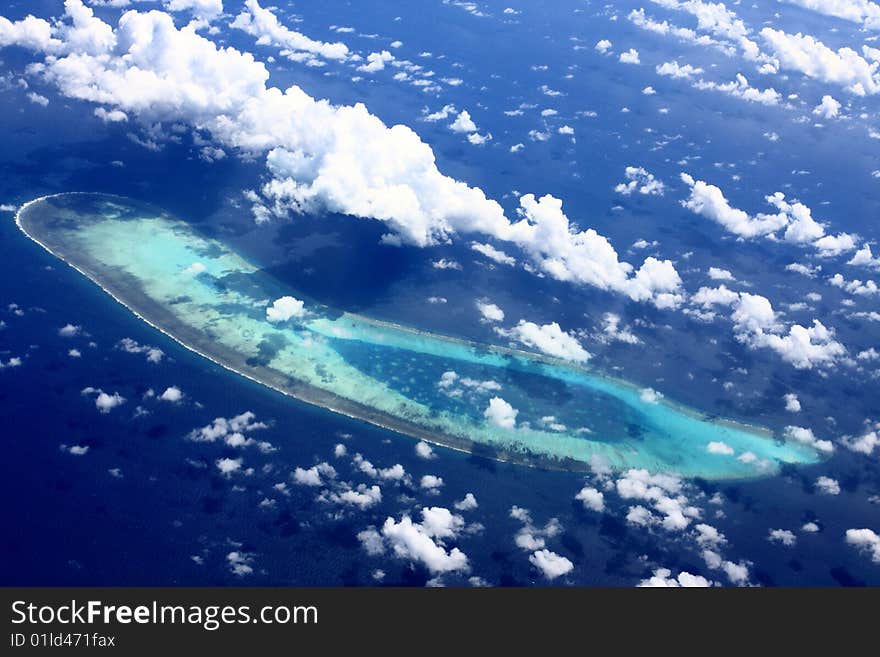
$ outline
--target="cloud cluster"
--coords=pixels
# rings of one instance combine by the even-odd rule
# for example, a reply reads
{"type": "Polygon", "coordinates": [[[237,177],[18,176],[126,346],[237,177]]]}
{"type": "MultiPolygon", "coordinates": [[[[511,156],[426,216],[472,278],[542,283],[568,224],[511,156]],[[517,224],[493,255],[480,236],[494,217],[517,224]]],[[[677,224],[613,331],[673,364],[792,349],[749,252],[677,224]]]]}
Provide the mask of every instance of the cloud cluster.
{"type": "Polygon", "coordinates": [[[366,551],[373,556],[384,554],[388,549],[398,558],[424,565],[433,575],[457,571],[469,571],[468,557],[457,546],[447,550],[446,544],[449,540],[458,537],[465,525],[464,518],[442,507],[423,507],[421,511],[422,522],[414,522],[409,515],[403,515],[399,522],[389,516],[380,529],[372,527],[359,533],[358,538],[366,551]]]}
{"type": "MultiPolygon", "coordinates": [[[[437,169],[433,150],[403,124],[388,127],[361,104],[340,107],[312,98],[296,85],[284,91],[267,85],[269,73],[251,54],[219,47],[189,26],[177,29],[170,15],[157,11],[123,13],[115,29],[93,16],[80,0],[67,0],[65,20],[55,23],[33,18],[15,22],[5,21],[0,28],[0,45],[20,44],[51,57],[32,68],[67,97],[93,102],[149,125],[184,122],[211,135],[223,148],[251,156],[265,153],[269,179],[249,197],[258,220],[300,212],[331,211],[384,222],[391,231],[386,241],[424,246],[446,242],[456,233],[478,233],[517,246],[529,254],[542,272],[560,280],[595,286],[669,308],[678,301],[681,281],[671,262],[648,258],[638,270],[620,259],[608,240],[591,229],[578,231],[562,212],[562,202],[549,195],[537,200],[531,193],[520,198],[521,221],[511,223],[498,203],[487,198],[483,191],[444,175],[437,169]]],[[[278,33],[269,19],[257,27],[258,4],[250,2],[246,18],[239,22],[271,40],[281,40],[287,33],[278,33]]]]}

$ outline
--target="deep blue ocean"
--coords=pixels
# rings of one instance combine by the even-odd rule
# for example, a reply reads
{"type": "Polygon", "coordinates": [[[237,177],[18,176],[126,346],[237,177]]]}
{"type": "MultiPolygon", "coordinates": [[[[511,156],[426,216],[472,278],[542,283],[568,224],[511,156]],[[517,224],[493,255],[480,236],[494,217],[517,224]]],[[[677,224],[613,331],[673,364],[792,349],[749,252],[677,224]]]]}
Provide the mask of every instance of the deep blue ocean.
{"type": "MultiPolygon", "coordinates": [[[[467,554],[471,570],[442,577],[446,584],[537,585],[549,583],[514,540],[524,523],[510,515],[512,506],[528,509],[537,530],[555,517],[563,529],[545,536],[546,546],[575,565],[553,584],[632,586],[659,568],[691,572],[727,584],[724,573],[708,568],[692,533],[637,526],[625,519],[632,502],[606,490],[604,514],[591,511],[574,497],[584,485],[602,487],[592,476],[525,468],[435,447],[436,459],[419,458],[411,439],[292,400],[212,364],[145,324],[89,281],[22,235],[7,211],[0,215],[0,363],[20,356],[21,366],[0,369],[2,429],[0,583],[7,585],[424,585],[437,575],[416,561],[367,553],[357,533],[428,505],[450,508],[471,492],[479,506],[463,513],[469,525],[452,543],[467,554]],[[320,501],[316,488],[294,484],[291,472],[327,461],[351,484],[374,484],[351,458],[358,452],[380,469],[402,464],[410,482],[382,483],[382,502],[363,510],[320,501]],[[214,463],[242,455],[235,447],[186,439],[192,430],[249,411],[268,426],[252,433],[278,450],[245,454],[251,473],[225,477],[214,463]],[[85,387],[120,393],[127,402],[104,415],[85,387]],[[125,337],[165,352],[159,364],[117,347],[125,337]],[[166,403],[149,394],[173,385],[185,392],[182,403],[166,403]],[[234,574],[228,554],[243,553],[252,573],[234,574]],[[418,485],[423,474],[442,477],[443,486],[431,492],[418,485]],[[82,328],[73,337],[58,334],[68,324],[82,328]],[[81,456],[63,446],[89,447],[81,456]]],[[[789,322],[824,321],[853,355],[880,345],[880,323],[850,316],[878,310],[878,296],[854,297],[826,283],[824,275],[870,278],[834,261],[815,280],[786,271],[786,264],[806,259],[803,247],[765,240],[737,241],[679,204],[688,192],[677,176],[682,170],[720,186],[733,206],[765,212],[764,196],[778,190],[801,200],[837,231],[855,232],[866,242],[880,238],[877,140],[866,137],[878,114],[876,97],[848,97],[847,118],[816,127],[795,119],[810,111],[762,106],[656,75],[654,65],[675,57],[698,64],[718,80],[729,80],[744,67],[742,59],[640,30],[625,17],[634,8],[687,25],[689,16],[632,0],[614,6],[569,0],[521,3],[505,18],[511,0],[480,2],[484,18],[455,3],[302,1],[278,15],[316,40],[342,40],[363,54],[403,41],[394,56],[416,60],[425,51],[437,76],[465,80],[434,95],[393,79],[394,69],[353,82],[353,71],[336,63],[314,68],[291,62],[220,20],[219,42],[269,58],[273,86],[299,85],[311,95],[340,105],[361,102],[388,124],[409,124],[433,149],[441,172],[480,187],[514,217],[516,192],[557,195],[571,219],[606,236],[630,263],[651,255],[673,259],[688,291],[711,283],[704,272],[711,266],[727,269],[750,291],[768,296],[789,322]],[[476,148],[441,122],[420,119],[448,104],[467,109],[492,142],[476,148]],[[621,196],[613,191],[629,165],[642,166],[667,183],[665,196],[621,196]],[[593,51],[599,38],[639,50],[643,66],[627,66],[593,51]],[[546,142],[529,140],[530,129],[554,133],[546,142]],[[555,132],[564,124],[575,127],[575,140],[555,132]],[[659,242],[645,250],[629,246],[639,239],[659,242]],[[822,299],[785,310],[817,291],[822,299]],[[333,32],[331,25],[354,25],[355,33],[333,32]],[[522,105],[528,108],[518,117],[503,114],[522,105]]],[[[796,369],[769,350],[752,350],[734,338],[726,321],[707,323],[590,287],[579,286],[488,262],[472,251],[466,238],[428,249],[380,245],[382,224],[329,213],[255,225],[240,191],[258,186],[264,161],[229,157],[209,164],[199,159],[192,134],[182,131],[155,152],[134,142],[137,123],[101,123],[90,104],[63,96],[37,77],[26,90],[12,83],[0,84],[0,203],[15,206],[41,195],[69,191],[105,192],[150,201],[234,246],[303,297],[369,316],[484,343],[501,340],[473,307],[484,296],[504,309],[509,323],[522,318],[580,330],[596,367],[703,411],[781,431],[787,425],[809,426],[820,439],[864,434],[866,420],[880,421],[878,366],[796,369]],[[609,311],[639,335],[639,345],[593,339],[609,311]],[[793,418],[780,400],[795,391],[804,409],[793,418]],[[431,264],[443,258],[460,262],[462,269],[438,269],[431,264]],[[28,90],[50,98],[46,107],[28,102],[28,90]]],[[[880,583],[880,565],[843,540],[848,528],[880,528],[880,461],[838,446],[828,461],[745,482],[687,481],[687,499],[725,536],[724,559],[749,564],[749,583],[763,585],[855,585],[880,583]],[[768,540],[768,532],[781,527],[798,535],[794,547],[768,540]],[[840,482],[838,495],[821,494],[815,483],[823,475],[840,482]],[[817,533],[799,531],[808,521],[817,523],[817,533]]],[[[807,31],[837,48],[863,39],[852,26],[783,3],[735,6],[738,16],[757,29],[776,11],[788,32],[807,31]]],[[[764,79],[752,70],[755,84],[819,102],[824,85],[793,73],[764,79]]],[[[60,15],[62,2],[3,2],[0,16],[60,15]]],[[[20,75],[33,56],[21,48],[0,49],[0,75],[20,75]]],[[[101,7],[95,13],[112,23],[120,11],[101,7]]],[[[241,2],[226,0],[234,16],[241,2]]]]}

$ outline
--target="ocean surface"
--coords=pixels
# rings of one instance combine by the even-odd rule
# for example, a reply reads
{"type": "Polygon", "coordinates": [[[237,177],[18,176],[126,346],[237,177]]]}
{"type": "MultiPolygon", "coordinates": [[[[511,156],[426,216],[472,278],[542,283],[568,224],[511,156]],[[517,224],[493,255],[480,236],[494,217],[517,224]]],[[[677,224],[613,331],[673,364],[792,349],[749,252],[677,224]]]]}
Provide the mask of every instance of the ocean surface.
{"type": "MultiPolygon", "coordinates": [[[[705,273],[713,266],[732,272],[732,288],[768,296],[784,321],[809,325],[814,317],[833,329],[852,362],[799,370],[770,349],[753,349],[736,338],[726,317],[707,322],[610,293],[492,262],[471,250],[468,236],[428,248],[383,244],[386,225],[331,212],[310,213],[257,225],[241,192],[259,187],[265,172],[264,157],[199,158],[205,134],[165,126],[161,149],[146,148],[150,121],[100,122],[91,103],[62,95],[41,77],[17,86],[34,54],[17,46],[0,50],[0,204],[0,318],[0,365],[18,357],[20,365],[0,368],[3,454],[0,584],[183,585],[636,585],[660,568],[701,575],[722,585],[855,585],[880,583],[880,564],[845,539],[847,530],[866,527],[880,533],[880,464],[877,456],[847,449],[845,439],[866,433],[880,418],[877,362],[856,357],[880,344],[877,295],[853,295],[827,282],[839,270],[849,279],[877,279],[879,274],[847,267],[847,256],[828,261],[785,241],[739,240],[681,205],[689,192],[678,176],[684,170],[723,189],[732,206],[770,212],[763,197],[779,190],[811,207],[816,217],[869,243],[877,239],[880,192],[877,187],[876,97],[831,92],[845,103],[845,118],[821,121],[811,113],[829,85],[795,73],[762,77],[738,57],[639,29],[626,16],[634,9],[694,28],[692,17],[651,2],[593,3],[558,0],[536,3],[482,2],[479,16],[459,2],[278,3],[282,21],[322,41],[344,40],[362,54],[390,47],[399,60],[430,52],[435,77],[464,80],[431,93],[393,78],[393,67],[371,76],[334,62],[318,68],[291,61],[220,19],[217,40],[266,60],[274,86],[296,85],[335,104],[363,103],[387,124],[408,124],[432,147],[441,172],[481,188],[515,217],[518,193],[554,194],[572,220],[609,238],[623,259],[639,264],[648,255],[673,259],[688,291],[719,284],[705,273]],[[783,434],[788,426],[806,427],[835,448],[816,463],[781,466],[765,477],[727,480],[693,477],[674,483],[633,475],[655,487],[646,497],[630,496],[619,472],[572,472],[528,467],[445,448],[417,449],[418,440],[297,401],[209,362],[145,323],[84,277],[30,240],[14,224],[14,209],[35,197],[75,191],[115,194],[160,207],[255,263],[283,287],[331,308],[462,340],[509,346],[474,306],[485,299],[504,309],[506,327],[522,319],[569,329],[593,355],[590,366],[701,412],[783,434]],[[422,508],[446,508],[463,519],[452,536],[438,542],[447,558],[454,547],[467,555],[467,567],[440,571],[413,556],[368,549],[366,531],[423,519],[422,508]],[[672,58],[697,64],[721,82],[743,70],[758,87],[774,86],[794,107],[766,106],[657,75],[655,66],[672,58]],[[469,111],[490,142],[476,147],[442,121],[422,120],[448,103],[469,111]],[[615,193],[627,166],[642,166],[667,184],[664,196],[615,193]],[[573,568],[553,579],[530,558],[542,548],[568,560],[573,568]],[[636,344],[602,338],[607,312],[639,337],[636,344]],[[706,557],[707,548],[749,573],[743,581],[706,557]],[[576,497],[585,487],[605,494],[600,513],[576,497]],[[785,270],[793,261],[823,268],[814,278],[785,270]],[[617,54],[637,47],[642,65],[620,64],[617,54]],[[228,420],[218,439],[202,439],[217,417],[228,420]],[[787,412],[783,395],[795,393],[803,410],[787,412]],[[600,38],[614,42],[613,57],[594,51],[600,38]],[[698,524],[713,526],[724,539],[707,539],[698,524]],[[48,107],[28,101],[29,91],[48,97],[48,107]],[[797,540],[771,538],[772,530],[788,530],[797,540]],[[96,404],[102,392],[112,399],[106,413],[96,404]],[[174,402],[160,397],[171,387],[182,393],[174,402]],[[654,514],[640,523],[636,505],[654,514]],[[455,261],[460,268],[437,268],[440,260],[455,261]],[[838,484],[828,489],[816,483],[824,476],[838,484]],[[531,129],[553,136],[530,140],[531,129]]],[[[790,32],[809,32],[835,48],[875,41],[848,23],[776,2],[730,7],[756,31],[768,20],[790,32]]],[[[60,16],[61,2],[6,2],[0,16],[60,16]]],[[[369,371],[367,347],[344,355],[369,371]]],[[[120,10],[103,7],[95,13],[114,25],[120,10]]],[[[232,16],[242,3],[225,2],[232,16]]]]}

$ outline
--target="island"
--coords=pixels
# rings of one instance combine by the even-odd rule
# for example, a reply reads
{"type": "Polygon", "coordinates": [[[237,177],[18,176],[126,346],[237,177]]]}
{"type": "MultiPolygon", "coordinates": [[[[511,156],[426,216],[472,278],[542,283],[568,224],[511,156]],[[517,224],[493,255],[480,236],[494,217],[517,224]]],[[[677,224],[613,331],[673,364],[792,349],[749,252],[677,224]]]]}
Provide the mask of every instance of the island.
{"type": "Polygon", "coordinates": [[[617,471],[636,468],[715,480],[764,476],[777,472],[781,464],[812,464],[822,458],[810,445],[785,440],[764,429],[709,416],[591,368],[504,346],[480,344],[381,321],[305,300],[220,241],[201,234],[195,227],[146,202],[99,193],[67,193],[39,198],[22,206],[16,215],[17,225],[29,238],[91,280],[138,317],[188,349],[237,374],[302,401],[424,441],[489,458],[537,467],[582,471],[600,465],[617,471]]]}

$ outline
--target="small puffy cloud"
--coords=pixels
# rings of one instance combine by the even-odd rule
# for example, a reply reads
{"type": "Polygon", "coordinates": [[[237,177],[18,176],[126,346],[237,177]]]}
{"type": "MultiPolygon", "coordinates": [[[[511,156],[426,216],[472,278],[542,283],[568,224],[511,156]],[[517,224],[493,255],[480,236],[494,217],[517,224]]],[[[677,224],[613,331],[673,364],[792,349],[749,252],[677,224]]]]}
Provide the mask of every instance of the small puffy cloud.
{"type": "Polygon", "coordinates": [[[505,314],[501,308],[496,305],[485,300],[478,300],[476,305],[485,322],[499,322],[504,320],[505,314]]]}
{"type": "Polygon", "coordinates": [[[477,127],[468,111],[462,110],[458,115],[454,121],[449,127],[453,132],[466,133],[477,132],[477,127]]]}
{"type": "Polygon", "coordinates": [[[529,558],[530,563],[540,570],[547,579],[555,579],[572,571],[575,565],[567,558],[547,549],[542,549],[534,552],[529,558]]]}
{"type": "Polygon", "coordinates": [[[832,478],[825,476],[819,476],[815,482],[816,490],[823,494],[830,495],[839,495],[841,491],[838,481],[832,478]]]}
{"type": "Polygon", "coordinates": [[[380,530],[370,528],[359,533],[358,537],[368,554],[379,555],[390,549],[393,555],[398,558],[421,564],[434,574],[439,574],[460,571],[467,572],[470,568],[467,556],[457,546],[447,550],[446,544],[448,540],[456,538],[464,527],[464,518],[441,507],[425,507],[421,510],[422,522],[416,523],[407,515],[402,516],[401,521],[395,521],[393,517],[388,517],[380,530]]]}
{"type": "Polygon", "coordinates": [[[501,428],[508,429],[514,429],[515,427],[518,410],[514,408],[506,401],[499,397],[493,397],[484,412],[484,415],[490,423],[501,428]]]}
{"type": "Polygon", "coordinates": [[[159,397],[160,400],[169,402],[174,403],[180,402],[184,396],[182,392],[178,387],[174,386],[169,386],[165,390],[159,397]]]}
{"type": "Polygon", "coordinates": [[[477,501],[474,495],[470,492],[465,495],[463,499],[455,503],[454,506],[456,510],[463,511],[469,511],[474,509],[478,507],[477,501]]]}
{"type": "Polygon", "coordinates": [[[424,441],[419,441],[415,446],[415,452],[418,457],[424,459],[428,460],[436,458],[436,454],[435,454],[431,445],[424,441]]]}
{"type": "Polygon", "coordinates": [[[663,394],[657,391],[652,388],[643,388],[640,392],[640,400],[645,403],[652,404],[658,404],[663,397],[663,394]]]}
{"type": "Polygon", "coordinates": [[[304,302],[291,296],[284,296],[275,300],[271,306],[266,308],[266,320],[272,323],[277,323],[286,321],[292,318],[297,318],[302,317],[305,313],[304,302]]]}
{"type": "Polygon", "coordinates": [[[240,471],[243,463],[243,458],[230,458],[226,457],[215,460],[215,464],[218,470],[225,476],[230,476],[234,473],[240,471]]]}
{"type": "Polygon", "coordinates": [[[584,508],[599,512],[603,512],[605,508],[604,496],[602,492],[592,487],[584,486],[575,497],[575,499],[581,501],[584,507],[584,508]]]}
{"type": "Polygon", "coordinates": [[[801,404],[796,394],[792,393],[788,393],[783,396],[785,403],[785,410],[789,412],[796,413],[801,411],[801,404]]]}
{"type": "Polygon", "coordinates": [[[734,453],[734,449],[727,444],[721,441],[712,441],[707,444],[707,451],[710,453],[719,455],[732,456],[734,453]]]}
{"type": "Polygon", "coordinates": [[[321,473],[316,465],[307,469],[296,467],[292,475],[293,481],[299,485],[314,487],[322,486],[324,482],[321,477],[321,473]]]}
{"type": "Polygon", "coordinates": [[[768,541],[775,543],[779,543],[787,547],[791,547],[796,544],[797,538],[795,534],[790,530],[778,529],[771,529],[768,535],[768,541]]]}
{"type": "Polygon", "coordinates": [[[830,95],[824,95],[819,105],[816,106],[813,110],[813,114],[826,119],[836,118],[839,114],[842,105],[830,95]]]}
{"type": "Polygon", "coordinates": [[[383,70],[387,64],[393,62],[395,59],[393,55],[387,50],[383,50],[379,52],[374,52],[367,55],[367,63],[361,65],[357,67],[357,70],[368,73],[374,73],[383,70]]]}
{"type": "Polygon", "coordinates": [[[707,272],[710,279],[720,281],[735,281],[735,278],[729,270],[719,268],[715,267],[710,267],[707,272]]]}
{"type": "Polygon", "coordinates": [[[421,477],[420,482],[420,488],[427,490],[435,490],[441,488],[444,484],[443,479],[438,476],[429,474],[421,477]]]}
{"type": "Polygon", "coordinates": [[[811,429],[797,426],[785,426],[784,433],[785,439],[801,443],[812,447],[822,452],[829,453],[833,451],[834,447],[831,441],[818,439],[811,429]]]}
{"type": "Polygon", "coordinates": [[[576,337],[562,330],[558,323],[554,322],[548,324],[540,325],[521,319],[517,325],[509,329],[495,328],[496,332],[500,335],[516,341],[530,348],[536,349],[552,357],[579,363],[585,363],[593,356],[584,349],[576,337]]]}
{"type": "Polygon", "coordinates": [[[148,362],[155,364],[161,362],[165,355],[163,351],[159,348],[147,345],[142,345],[133,339],[125,337],[117,344],[117,348],[127,353],[138,354],[144,354],[148,362]]]}
{"type": "Polygon", "coordinates": [[[633,64],[635,65],[640,64],[640,59],[639,52],[635,49],[631,48],[626,51],[621,53],[619,57],[619,62],[627,64],[633,64]]]}
{"type": "Polygon", "coordinates": [[[95,406],[102,414],[106,414],[115,408],[125,403],[126,399],[117,392],[110,394],[104,392],[100,390],[95,390],[88,388],[83,391],[84,394],[97,393],[95,399],[95,406]]]}
{"type": "Polygon", "coordinates": [[[627,166],[625,169],[625,174],[626,182],[619,183],[615,188],[615,192],[628,196],[636,192],[643,195],[649,195],[662,196],[666,187],[643,167],[627,166]]]}
{"type": "Polygon", "coordinates": [[[607,39],[600,39],[595,45],[595,50],[603,54],[604,54],[611,50],[612,46],[612,42],[607,39]]]}
{"type": "Polygon", "coordinates": [[[69,323],[64,326],[58,330],[58,335],[62,337],[76,337],[82,334],[82,327],[78,325],[74,325],[69,323]]]}
{"type": "Polygon", "coordinates": [[[651,577],[643,580],[638,585],[638,587],[674,588],[685,587],[708,587],[712,584],[704,577],[692,574],[686,571],[682,571],[676,577],[672,577],[672,571],[665,568],[657,568],[653,573],[651,577]]]}
{"type": "Polygon", "coordinates": [[[880,564],[880,536],[874,531],[868,528],[863,528],[859,529],[847,529],[845,536],[846,542],[869,555],[874,563],[880,564]]]}

